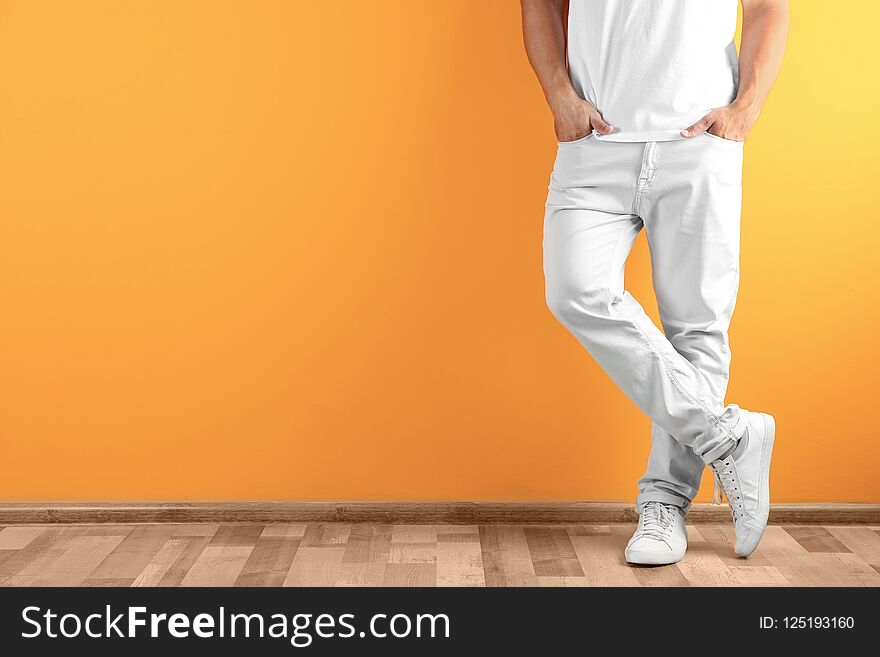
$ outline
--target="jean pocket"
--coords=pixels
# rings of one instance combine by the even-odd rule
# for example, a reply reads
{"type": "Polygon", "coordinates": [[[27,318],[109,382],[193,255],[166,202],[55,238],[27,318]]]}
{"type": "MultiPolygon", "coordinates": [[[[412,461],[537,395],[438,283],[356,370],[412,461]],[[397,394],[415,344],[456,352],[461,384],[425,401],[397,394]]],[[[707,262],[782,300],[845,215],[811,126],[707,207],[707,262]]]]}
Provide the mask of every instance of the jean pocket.
{"type": "Polygon", "coordinates": [[[594,136],[594,132],[590,132],[582,137],[575,140],[567,141],[558,141],[558,145],[572,145],[582,143],[588,140],[594,136]]]}
{"type": "Polygon", "coordinates": [[[713,140],[723,143],[732,145],[736,145],[743,146],[744,142],[728,139],[715,135],[707,131],[706,130],[703,134],[713,140]]]}

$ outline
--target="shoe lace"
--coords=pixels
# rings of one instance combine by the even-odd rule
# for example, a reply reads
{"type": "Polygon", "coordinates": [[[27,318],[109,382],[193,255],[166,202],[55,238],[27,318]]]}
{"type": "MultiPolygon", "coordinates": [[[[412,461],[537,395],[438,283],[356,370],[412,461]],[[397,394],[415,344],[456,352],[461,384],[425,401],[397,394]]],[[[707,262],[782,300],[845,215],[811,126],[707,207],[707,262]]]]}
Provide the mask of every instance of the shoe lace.
{"type": "Polygon", "coordinates": [[[648,502],[643,509],[640,518],[639,528],[636,533],[636,537],[645,537],[652,538],[664,541],[670,537],[675,524],[675,515],[679,513],[677,507],[659,502],[648,502]]]}
{"type": "Polygon", "coordinates": [[[733,463],[733,459],[729,457],[721,461],[714,463],[710,466],[714,474],[715,484],[713,503],[720,504],[722,490],[730,507],[734,521],[738,520],[744,513],[744,507],[741,494],[741,489],[733,463]]]}

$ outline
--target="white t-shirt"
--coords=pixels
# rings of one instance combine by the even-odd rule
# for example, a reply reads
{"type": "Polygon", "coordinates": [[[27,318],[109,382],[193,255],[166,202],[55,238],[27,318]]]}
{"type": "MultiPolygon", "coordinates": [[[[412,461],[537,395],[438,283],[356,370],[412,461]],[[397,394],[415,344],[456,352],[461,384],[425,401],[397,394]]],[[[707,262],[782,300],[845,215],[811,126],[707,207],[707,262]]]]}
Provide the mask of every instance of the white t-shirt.
{"type": "Polygon", "coordinates": [[[734,37],[736,27],[738,0],[570,0],[568,36],[568,54],[571,80],[577,93],[597,107],[604,119],[616,129],[613,133],[599,138],[612,141],[660,141],[680,139],[680,132],[715,108],[729,104],[735,98],[738,81],[738,60],[734,37]]]}

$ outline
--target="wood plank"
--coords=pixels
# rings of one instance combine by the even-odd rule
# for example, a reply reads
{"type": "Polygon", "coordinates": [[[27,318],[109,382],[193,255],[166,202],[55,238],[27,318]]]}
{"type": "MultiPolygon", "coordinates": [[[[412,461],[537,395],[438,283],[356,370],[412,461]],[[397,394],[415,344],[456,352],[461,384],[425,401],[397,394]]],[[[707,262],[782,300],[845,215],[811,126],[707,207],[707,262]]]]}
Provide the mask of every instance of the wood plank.
{"type": "Polygon", "coordinates": [[[533,586],[537,584],[537,578],[527,540],[522,527],[499,525],[484,525],[479,528],[479,537],[481,546],[485,585],[491,587],[522,586],[533,586]]]}
{"type": "Polygon", "coordinates": [[[473,534],[478,533],[479,529],[477,525],[459,524],[429,524],[425,525],[413,524],[397,524],[393,526],[392,536],[394,541],[398,541],[411,540],[415,542],[436,542],[438,533],[450,534],[455,533],[473,534]]]}
{"type": "MultiPolygon", "coordinates": [[[[436,569],[438,586],[481,587],[485,585],[481,550],[478,533],[476,541],[445,540],[446,537],[454,536],[455,533],[438,533],[436,569]]],[[[475,534],[465,534],[470,537],[475,534]]]]}
{"type": "Polygon", "coordinates": [[[849,548],[854,553],[858,555],[867,563],[880,565],[880,534],[867,528],[855,527],[828,527],[829,533],[849,548]]]}
{"type": "Polygon", "coordinates": [[[265,526],[260,537],[275,538],[300,538],[304,535],[307,525],[306,523],[273,523],[265,526]]]}
{"type": "Polygon", "coordinates": [[[466,540],[474,540],[474,536],[479,534],[479,527],[470,525],[404,525],[393,525],[391,537],[391,554],[389,558],[390,562],[404,563],[411,562],[436,562],[436,547],[439,534],[443,534],[443,540],[448,541],[457,540],[450,534],[466,534],[471,536],[466,540]]]}
{"type": "Polygon", "coordinates": [[[551,527],[527,527],[524,532],[536,576],[583,577],[584,573],[568,533],[565,528],[551,527]]]}
{"type": "Polygon", "coordinates": [[[308,524],[304,533],[301,542],[301,547],[328,547],[345,545],[351,532],[351,526],[342,524],[308,524]]]}
{"type": "Polygon", "coordinates": [[[837,584],[838,581],[851,581],[853,586],[865,586],[876,587],[880,586],[880,575],[874,567],[863,560],[860,555],[843,553],[834,555],[843,565],[843,575],[835,570],[835,581],[831,586],[841,586],[846,584],[837,584]]]}
{"type": "Polygon", "coordinates": [[[843,565],[832,555],[808,552],[803,546],[781,527],[767,527],[759,549],[769,561],[792,586],[824,586],[833,580],[833,567],[843,565]]]}
{"type": "Polygon", "coordinates": [[[854,586],[879,585],[880,581],[869,566],[856,555],[848,554],[808,553],[808,556],[797,557],[785,564],[781,564],[776,567],[790,584],[797,586],[817,586],[821,587],[836,586],[854,586]]]}
{"type": "Polygon", "coordinates": [[[103,536],[91,536],[85,535],[73,538],[68,547],[58,558],[51,561],[37,574],[33,575],[26,584],[30,586],[80,586],[88,576],[121,542],[124,537],[119,535],[103,536]]]}
{"type": "Polygon", "coordinates": [[[391,537],[390,533],[386,535],[350,535],[346,543],[343,555],[343,563],[350,564],[383,564],[389,561],[391,549],[391,537]]]}
{"type": "Polygon", "coordinates": [[[450,533],[438,532],[437,537],[437,542],[456,542],[471,543],[479,541],[479,530],[471,533],[455,532],[450,533]]]}
{"type": "Polygon", "coordinates": [[[728,587],[736,585],[736,579],[731,570],[708,543],[696,541],[690,543],[685,558],[676,564],[678,568],[690,586],[728,587]]]}
{"type": "Polygon", "coordinates": [[[612,532],[608,525],[570,525],[566,528],[570,536],[585,536],[608,535],[612,532]]]}
{"type": "Polygon", "coordinates": [[[390,563],[385,565],[382,586],[387,587],[433,587],[437,586],[436,563],[390,563]]]}
{"type": "Polygon", "coordinates": [[[784,526],[785,531],[788,533],[809,552],[849,553],[851,550],[831,534],[826,528],[819,526],[784,526]]]}
{"type": "Polygon", "coordinates": [[[790,586],[788,582],[774,566],[731,566],[730,570],[737,586],[752,587],[785,587],[790,586]]]}
{"type": "Polygon", "coordinates": [[[661,566],[633,566],[634,575],[639,582],[641,586],[676,587],[689,586],[690,582],[687,580],[677,564],[661,566]]]}
{"type": "Polygon", "coordinates": [[[301,587],[334,586],[342,572],[342,560],[345,549],[344,545],[317,547],[310,547],[301,542],[292,562],[283,585],[301,587]]]}
{"type": "Polygon", "coordinates": [[[129,579],[129,584],[133,582],[167,541],[174,534],[175,528],[171,525],[143,525],[133,527],[111,553],[96,567],[83,584],[88,587],[92,579],[98,580],[115,579],[129,579]]]}
{"type": "MultiPolygon", "coordinates": [[[[392,532],[392,544],[436,544],[438,529],[436,525],[394,525],[392,532]]],[[[445,531],[441,526],[440,531],[445,531]]]]}
{"type": "Polygon", "coordinates": [[[79,535],[88,536],[114,536],[125,537],[132,529],[134,525],[102,524],[97,525],[89,525],[67,526],[62,531],[67,531],[68,529],[77,531],[79,535]]]}
{"type": "Polygon", "coordinates": [[[256,543],[264,529],[263,525],[257,524],[232,524],[230,525],[221,525],[214,533],[209,544],[210,547],[245,547],[252,548],[256,543]]]}
{"type": "Polygon", "coordinates": [[[437,546],[436,542],[428,543],[396,543],[392,542],[390,546],[390,551],[388,561],[390,563],[408,564],[421,563],[436,563],[437,555],[437,546]]]}
{"type": "Polygon", "coordinates": [[[237,586],[282,586],[301,542],[298,537],[271,537],[261,536],[258,540],[235,584],[237,586]]]}
{"type": "Polygon", "coordinates": [[[134,580],[130,578],[112,578],[100,579],[88,578],[80,585],[84,587],[113,587],[115,588],[130,587],[134,580]]]}
{"type": "Polygon", "coordinates": [[[702,540],[712,543],[727,543],[727,539],[721,529],[718,525],[696,525],[688,524],[687,526],[689,541],[693,532],[702,540]]]}
{"type": "Polygon", "coordinates": [[[0,550],[11,549],[16,550],[24,548],[26,546],[44,531],[45,526],[16,526],[12,527],[7,527],[0,531],[0,550]]]}
{"type": "Polygon", "coordinates": [[[706,540],[697,528],[691,524],[686,527],[688,538],[688,549],[684,560],[678,562],[677,566],[691,586],[735,586],[735,578],[730,569],[729,562],[721,557],[718,550],[719,542],[706,540]]]}
{"type": "Polygon", "coordinates": [[[62,556],[75,538],[83,533],[80,528],[56,527],[49,527],[22,549],[16,551],[15,555],[7,559],[3,565],[4,574],[0,579],[0,586],[27,586],[33,578],[39,575],[53,562],[62,556]]]}
{"type": "Polygon", "coordinates": [[[172,587],[179,586],[198,558],[210,540],[210,536],[194,536],[190,537],[176,537],[169,539],[131,584],[136,587],[172,587]]]}
{"type": "Polygon", "coordinates": [[[640,586],[640,582],[636,577],[632,567],[625,562],[624,551],[628,538],[609,535],[572,536],[571,541],[589,586],[616,586],[631,587],[640,586]]]}
{"type": "Polygon", "coordinates": [[[171,524],[174,529],[173,535],[176,537],[213,537],[221,525],[209,523],[199,523],[195,524],[171,524]]]}
{"type": "Polygon", "coordinates": [[[233,586],[253,550],[252,546],[244,545],[222,546],[209,544],[201,553],[192,567],[182,580],[180,585],[185,587],[208,586],[214,587],[233,586]]]}
{"type": "Polygon", "coordinates": [[[11,559],[18,553],[18,549],[0,549],[0,581],[4,576],[5,571],[3,565],[7,560],[11,559]]]}
{"type": "Polygon", "coordinates": [[[386,536],[390,538],[392,535],[394,529],[393,525],[383,524],[358,524],[350,526],[349,536],[370,537],[386,536]]]}
{"type": "MultiPolygon", "coordinates": [[[[0,504],[0,525],[59,523],[251,523],[319,523],[438,524],[572,524],[599,525],[637,522],[638,516],[634,504],[549,502],[545,503],[445,502],[392,503],[376,502],[350,503],[324,502],[313,503],[301,502],[190,503],[155,503],[0,504]]],[[[880,527],[880,504],[778,504],[771,507],[770,524],[870,525],[880,527]]],[[[694,504],[689,511],[687,523],[722,523],[730,519],[727,505],[694,504]]]]}
{"type": "Polygon", "coordinates": [[[386,563],[343,563],[340,568],[339,574],[334,585],[338,587],[376,587],[381,586],[384,580],[386,563]]]}

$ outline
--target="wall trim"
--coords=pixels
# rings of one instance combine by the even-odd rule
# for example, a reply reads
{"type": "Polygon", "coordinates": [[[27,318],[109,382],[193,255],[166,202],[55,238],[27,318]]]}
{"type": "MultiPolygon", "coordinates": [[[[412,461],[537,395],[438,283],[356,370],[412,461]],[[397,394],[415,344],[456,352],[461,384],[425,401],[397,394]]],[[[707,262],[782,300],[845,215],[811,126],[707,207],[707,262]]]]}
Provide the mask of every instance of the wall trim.
{"type": "MultiPolygon", "coordinates": [[[[139,502],[135,503],[0,503],[0,525],[57,523],[72,524],[99,523],[196,523],[289,522],[415,524],[608,524],[637,522],[634,504],[595,502],[522,503],[518,502],[256,502],[216,503],[139,502]]],[[[770,524],[859,524],[880,525],[880,504],[777,504],[770,509],[770,524]]],[[[727,523],[731,519],[727,505],[694,504],[687,519],[693,523],[727,523]]]]}

